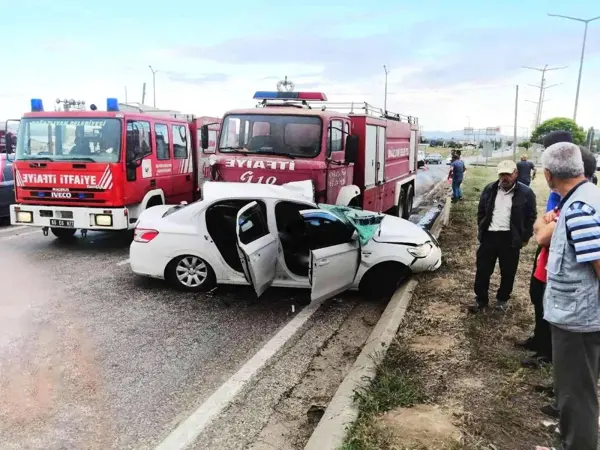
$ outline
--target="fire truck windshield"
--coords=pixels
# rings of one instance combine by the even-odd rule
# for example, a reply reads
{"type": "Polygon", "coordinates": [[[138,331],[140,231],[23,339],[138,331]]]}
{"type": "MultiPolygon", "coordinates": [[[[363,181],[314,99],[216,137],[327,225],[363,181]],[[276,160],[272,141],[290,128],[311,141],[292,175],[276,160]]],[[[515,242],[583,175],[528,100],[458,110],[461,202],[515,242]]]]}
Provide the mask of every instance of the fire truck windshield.
{"type": "Polygon", "coordinates": [[[112,118],[24,118],[20,123],[17,141],[16,159],[26,160],[67,161],[107,162],[118,162],[120,157],[121,137],[121,120],[112,118]]]}
{"type": "Polygon", "coordinates": [[[320,117],[316,116],[251,114],[241,115],[232,114],[225,117],[223,121],[219,147],[219,151],[225,153],[264,154],[311,158],[319,155],[322,139],[322,121],[320,117]]]}

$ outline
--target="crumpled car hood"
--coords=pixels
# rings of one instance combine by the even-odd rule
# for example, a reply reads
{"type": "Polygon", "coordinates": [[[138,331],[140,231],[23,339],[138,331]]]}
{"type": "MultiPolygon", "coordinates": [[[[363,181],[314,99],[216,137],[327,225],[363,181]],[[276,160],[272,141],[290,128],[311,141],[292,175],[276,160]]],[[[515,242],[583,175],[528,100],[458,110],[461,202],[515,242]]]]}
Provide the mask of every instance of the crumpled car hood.
{"type": "Polygon", "coordinates": [[[397,217],[386,215],[380,225],[378,232],[373,237],[373,241],[381,243],[402,243],[411,245],[420,245],[432,240],[428,233],[419,226],[407,220],[397,217]]]}

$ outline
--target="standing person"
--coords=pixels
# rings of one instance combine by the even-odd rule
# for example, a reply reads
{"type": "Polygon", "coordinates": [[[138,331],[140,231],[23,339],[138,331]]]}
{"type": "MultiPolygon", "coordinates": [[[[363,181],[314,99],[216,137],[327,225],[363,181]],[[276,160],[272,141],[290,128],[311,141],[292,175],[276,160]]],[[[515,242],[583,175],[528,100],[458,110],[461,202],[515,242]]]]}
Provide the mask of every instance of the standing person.
{"type": "Polygon", "coordinates": [[[557,191],[561,197],[559,207],[560,215],[555,218],[556,224],[552,234],[547,269],[548,276],[544,300],[544,317],[551,325],[555,390],[560,412],[559,427],[564,450],[596,450],[598,441],[598,415],[599,411],[597,382],[600,371],[600,244],[600,190],[586,179],[581,151],[577,145],[570,143],[557,143],[547,148],[542,157],[544,175],[550,188],[557,191]]]}
{"type": "MultiPolygon", "coordinates": [[[[535,352],[533,356],[523,360],[522,365],[526,367],[538,367],[542,364],[551,362],[552,356],[550,326],[544,319],[543,300],[547,278],[546,271],[546,265],[548,257],[549,236],[551,236],[551,229],[543,230],[548,223],[547,216],[541,216],[534,225],[534,229],[538,243],[538,247],[535,255],[533,268],[530,283],[530,299],[534,308],[535,324],[533,335],[516,345],[520,347],[535,352]],[[548,241],[544,245],[540,245],[540,233],[545,234],[548,241]]],[[[543,144],[545,148],[559,142],[573,142],[571,133],[564,131],[555,131],[548,134],[544,139],[543,144]]],[[[553,190],[549,196],[546,207],[546,213],[553,211],[558,205],[560,201],[560,195],[553,190]]]]}
{"type": "Polygon", "coordinates": [[[462,194],[461,185],[464,177],[464,173],[467,170],[462,160],[460,160],[460,156],[454,153],[452,156],[451,168],[448,176],[448,180],[452,182],[452,201],[455,202],[462,199],[462,194]]]}
{"type": "Polygon", "coordinates": [[[533,234],[533,225],[537,216],[535,195],[529,187],[517,181],[518,174],[516,164],[512,161],[503,161],[498,164],[498,181],[488,184],[484,189],[480,198],[478,212],[478,238],[480,243],[476,257],[476,273],[474,286],[475,296],[475,304],[469,307],[469,312],[476,313],[486,308],[489,303],[489,290],[490,278],[494,271],[497,259],[500,267],[501,283],[496,295],[496,309],[504,310],[511,295],[520,255],[520,250],[529,240],[533,234]]]}
{"type": "Polygon", "coordinates": [[[518,177],[518,181],[528,186],[534,178],[535,180],[536,170],[535,166],[533,162],[527,160],[527,155],[523,154],[521,157],[521,161],[517,162],[518,177]]]}

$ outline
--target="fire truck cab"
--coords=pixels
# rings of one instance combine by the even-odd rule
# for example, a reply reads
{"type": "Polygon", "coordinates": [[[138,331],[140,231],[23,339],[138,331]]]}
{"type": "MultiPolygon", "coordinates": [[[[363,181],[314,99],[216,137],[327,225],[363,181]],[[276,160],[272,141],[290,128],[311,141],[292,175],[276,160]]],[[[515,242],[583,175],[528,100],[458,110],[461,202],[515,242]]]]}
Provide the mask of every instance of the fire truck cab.
{"type": "Polygon", "coordinates": [[[83,102],[66,102],[65,111],[44,111],[41,99],[31,100],[31,112],[24,115],[20,122],[16,143],[14,169],[16,203],[10,207],[11,223],[43,228],[45,235],[49,229],[58,238],[71,238],[78,228],[84,234],[89,230],[131,230],[142,211],[153,206],[167,203],[192,202],[197,196],[198,179],[195,168],[198,124],[195,117],[176,112],[152,109],[147,111],[140,107],[117,103],[117,99],[109,98],[105,111],[98,111],[94,104],[86,111],[83,102]]]}
{"type": "Polygon", "coordinates": [[[365,103],[328,103],[325,94],[316,92],[281,92],[259,91],[253,97],[260,102],[255,109],[234,110],[227,112],[222,119],[216,149],[211,149],[208,142],[208,126],[201,129],[201,146],[205,155],[209,153],[209,164],[204,171],[205,178],[214,181],[278,184],[307,180],[313,181],[315,201],[324,203],[359,206],[367,210],[392,213],[407,218],[411,213],[417,167],[418,119],[388,112],[365,103]]]}

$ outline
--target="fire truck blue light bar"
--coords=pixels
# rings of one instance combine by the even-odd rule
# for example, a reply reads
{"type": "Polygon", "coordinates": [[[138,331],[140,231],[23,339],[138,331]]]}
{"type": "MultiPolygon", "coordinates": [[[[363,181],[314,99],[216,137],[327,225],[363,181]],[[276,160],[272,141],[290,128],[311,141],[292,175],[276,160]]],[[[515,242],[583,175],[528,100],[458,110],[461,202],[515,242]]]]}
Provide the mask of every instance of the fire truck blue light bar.
{"type": "Polygon", "coordinates": [[[118,100],[115,98],[107,98],[107,111],[112,112],[114,112],[119,111],[119,107],[118,100]]]}
{"type": "Polygon", "coordinates": [[[254,95],[253,99],[260,100],[272,100],[276,99],[283,100],[302,100],[323,101],[327,101],[327,97],[324,93],[316,92],[289,92],[267,91],[257,91],[254,95]]]}
{"type": "Polygon", "coordinates": [[[31,111],[34,112],[44,112],[42,99],[31,99],[31,111]]]}

